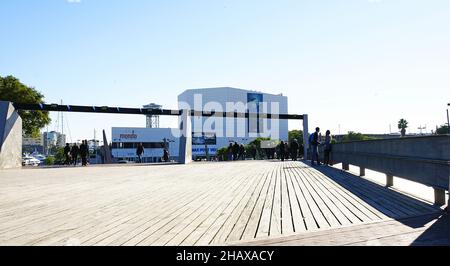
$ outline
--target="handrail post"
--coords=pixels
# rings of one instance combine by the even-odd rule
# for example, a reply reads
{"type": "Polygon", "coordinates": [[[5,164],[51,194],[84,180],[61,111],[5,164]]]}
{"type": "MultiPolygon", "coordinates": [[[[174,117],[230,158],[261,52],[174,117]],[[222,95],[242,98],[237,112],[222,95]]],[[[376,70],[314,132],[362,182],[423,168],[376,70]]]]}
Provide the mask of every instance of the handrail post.
{"type": "Polygon", "coordinates": [[[434,188],[434,204],[438,206],[444,206],[446,202],[445,201],[445,189],[439,188],[434,188]]]}
{"type": "Polygon", "coordinates": [[[346,171],[349,171],[349,163],[347,163],[343,162],[342,165],[342,169],[346,171]]]}
{"type": "Polygon", "coordinates": [[[394,179],[393,175],[390,174],[386,174],[386,187],[390,187],[394,186],[394,179]]]}
{"type": "Polygon", "coordinates": [[[359,176],[362,177],[364,177],[366,175],[365,172],[365,167],[360,166],[360,172],[359,176]]]}

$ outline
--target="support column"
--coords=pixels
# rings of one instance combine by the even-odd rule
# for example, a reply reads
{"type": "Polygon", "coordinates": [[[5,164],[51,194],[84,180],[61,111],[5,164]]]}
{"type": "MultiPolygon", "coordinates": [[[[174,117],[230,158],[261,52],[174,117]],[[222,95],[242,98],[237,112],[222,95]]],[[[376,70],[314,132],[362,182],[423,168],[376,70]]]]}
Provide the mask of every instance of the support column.
{"type": "Polygon", "coordinates": [[[309,139],[309,135],[308,120],[308,116],[309,115],[305,114],[303,116],[303,133],[304,153],[304,160],[307,160],[308,155],[309,139]]]}
{"type": "Polygon", "coordinates": [[[366,175],[365,172],[365,168],[364,167],[360,167],[360,172],[359,176],[362,177],[364,177],[366,175]]]}
{"type": "Polygon", "coordinates": [[[342,169],[348,171],[349,171],[349,164],[348,163],[344,163],[343,161],[342,165],[342,169]]]}
{"type": "Polygon", "coordinates": [[[394,184],[394,179],[393,175],[387,174],[386,175],[386,187],[392,187],[394,184]]]}
{"type": "Polygon", "coordinates": [[[17,112],[13,106],[11,102],[0,101],[0,169],[16,168],[20,168],[22,165],[22,120],[17,112]]]}
{"type": "Polygon", "coordinates": [[[445,201],[445,190],[440,188],[434,188],[434,204],[438,206],[444,206],[446,202],[445,201]]]}
{"type": "Polygon", "coordinates": [[[179,119],[180,119],[180,137],[179,158],[179,162],[182,164],[187,164],[191,162],[192,162],[192,131],[190,111],[188,110],[182,110],[182,113],[179,119]]]}

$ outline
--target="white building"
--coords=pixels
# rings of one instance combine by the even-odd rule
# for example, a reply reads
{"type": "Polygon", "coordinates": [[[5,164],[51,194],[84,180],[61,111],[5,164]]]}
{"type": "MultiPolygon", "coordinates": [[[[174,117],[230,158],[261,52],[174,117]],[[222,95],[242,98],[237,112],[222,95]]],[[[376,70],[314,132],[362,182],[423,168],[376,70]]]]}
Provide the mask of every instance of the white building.
{"type": "MultiPolygon", "coordinates": [[[[198,157],[205,156],[205,146],[202,136],[207,135],[207,146],[209,155],[214,155],[219,148],[228,146],[230,142],[235,142],[247,144],[258,137],[268,137],[275,140],[288,140],[288,120],[253,118],[240,118],[200,117],[192,117],[193,144],[192,148],[193,157],[198,157]]],[[[188,109],[198,111],[221,111],[243,113],[247,112],[263,114],[267,113],[288,114],[288,101],[287,97],[281,94],[277,95],[241,89],[226,87],[222,88],[215,88],[195,89],[187,90],[178,96],[179,109],[188,109]]]]}
{"type": "Polygon", "coordinates": [[[128,128],[112,127],[112,153],[113,157],[119,160],[125,159],[131,161],[137,161],[136,149],[138,144],[142,143],[144,147],[144,153],[141,160],[146,163],[157,162],[162,162],[163,150],[165,146],[168,148],[170,156],[170,160],[178,160],[179,152],[179,138],[173,136],[179,135],[179,129],[165,128],[128,128]]]}

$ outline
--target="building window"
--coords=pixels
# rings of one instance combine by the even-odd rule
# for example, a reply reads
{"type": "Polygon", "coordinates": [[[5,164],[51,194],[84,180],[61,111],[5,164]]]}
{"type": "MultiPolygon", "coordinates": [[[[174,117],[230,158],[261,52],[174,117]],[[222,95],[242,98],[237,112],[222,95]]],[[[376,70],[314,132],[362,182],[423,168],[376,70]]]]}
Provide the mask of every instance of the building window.
{"type": "MultiPolygon", "coordinates": [[[[141,142],[113,142],[112,144],[112,148],[115,149],[136,149],[140,143],[141,142]]],[[[143,145],[145,149],[163,149],[164,147],[164,142],[142,142],[143,145]]],[[[168,148],[170,144],[171,143],[167,143],[168,148]]]]}

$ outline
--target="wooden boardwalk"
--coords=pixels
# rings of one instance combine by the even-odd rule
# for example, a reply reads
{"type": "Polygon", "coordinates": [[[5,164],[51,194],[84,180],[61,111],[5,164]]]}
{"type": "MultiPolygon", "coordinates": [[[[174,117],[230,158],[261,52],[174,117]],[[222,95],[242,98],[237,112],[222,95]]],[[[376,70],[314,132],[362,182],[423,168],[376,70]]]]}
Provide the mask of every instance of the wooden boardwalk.
{"type": "Polygon", "coordinates": [[[249,241],[273,239],[301,234],[319,232],[405,218],[438,213],[440,209],[428,203],[333,168],[325,167],[312,168],[300,162],[244,161],[229,163],[193,163],[189,165],[121,166],[0,171],[0,245],[221,245],[229,243],[245,243],[249,241]]]}

